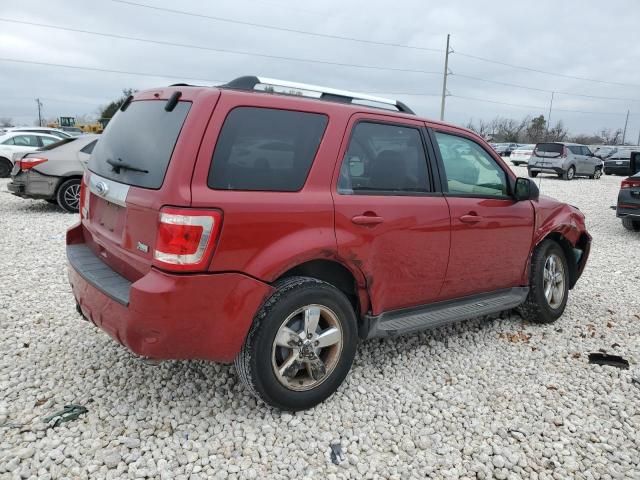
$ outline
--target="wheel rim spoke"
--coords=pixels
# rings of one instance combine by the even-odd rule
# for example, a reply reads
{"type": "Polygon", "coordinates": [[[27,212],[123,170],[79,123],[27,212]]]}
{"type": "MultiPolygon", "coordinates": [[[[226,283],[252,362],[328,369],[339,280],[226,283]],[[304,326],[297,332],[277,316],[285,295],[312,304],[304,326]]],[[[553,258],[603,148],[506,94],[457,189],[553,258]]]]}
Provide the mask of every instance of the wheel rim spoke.
{"type": "Polygon", "coordinates": [[[322,348],[330,346],[335,344],[339,342],[341,338],[341,333],[336,327],[325,330],[316,338],[317,346],[322,348]]]}
{"type": "Polygon", "coordinates": [[[275,341],[276,345],[281,347],[292,348],[296,347],[298,343],[301,339],[298,333],[295,332],[291,329],[285,326],[280,329],[276,337],[275,341]]]}
{"type": "Polygon", "coordinates": [[[564,298],[564,271],[565,273],[564,265],[560,259],[556,254],[552,254],[546,259],[543,274],[543,288],[545,297],[550,307],[555,308],[559,308],[564,298]]]}
{"type": "Polygon", "coordinates": [[[314,335],[317,329],[320,318],[320,308],[316,306],[310,306],[304,310],[304,318],[305,332],[307,336],[314,335]]]}
{"type": "MultiPolygon", "coordinates": [[[[298,356],[294,353],[292,353],[282,365],[278,369],[280,376],[284,377],[287,376],[292,377],[295,376],[290,374],[288,375],[284,375],[286,374],[288,369],[294,365],[298,358],[298,356]]],[[[299,369],[296,369],[296,373],[297,371],[299,369]]]]}

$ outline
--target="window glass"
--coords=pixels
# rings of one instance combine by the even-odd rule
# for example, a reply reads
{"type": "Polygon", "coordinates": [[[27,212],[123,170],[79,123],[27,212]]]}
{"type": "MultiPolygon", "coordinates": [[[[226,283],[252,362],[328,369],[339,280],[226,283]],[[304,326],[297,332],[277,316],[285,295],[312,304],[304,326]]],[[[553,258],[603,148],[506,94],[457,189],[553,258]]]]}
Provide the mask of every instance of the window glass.
{"type": "Polygon", "coordinates": [[[344,194],[351,194],[355,193],[368,194],[382,193],[401,194],[430,191],[427,169],[427,161],[419,129],[382,124],[362,122],[357,124],[352,133],[348,149],[342,163],[338,185],[338,192],[344,194]]]}
{"type": "Polygon", "coordinates": [[[15,145],[14,138],[12,137],[2,142],[3,145],[15,145]]]}
{"type": "Polygon", "coordinates": [[[38,137],[34,135],[19,135],[14,137],[13,136],[14,144],[15,145],[33,147],[39,147],[40,145],[38,141],[38,137]]]}
{"type": "Polygon", "coordinates": [[[583,146],[581,147],[582,151],[582,155],[589,156],[593,155],[592,154],[590,150],[587,146],[583,146]]]}
{"type": "Polygon", "coordinates": [[[436,132],[436,139],[444,165],[449,194],[463,194],[494,197],[503,197],[508,195],[506,174],[493,158],[479,145],[473,141],[462,137],[436,132]]]}
{"type": "Polygon", "coordinates": [[[570,146],[572,145],[566,147],[574,154],[577,155],[583,155],[581,147],[577,146],[570,146]]]}
{"type": "Polygon", "coordinates": [[[94,140],[82,148],[80,151],[87,154],[91,154],[97,142],[97,140],[94,140]]]}
{"type": "Polygon", "coordinates": [[[102,176],[120,183],[152,189],[157,189],[162,186],[167,169],[180,133],[191,106],[191,102],[181,101],[170,111],[164,110],[167,102],[162,100],[133,101],[123,112],[119,110],[110,122],[97,145],[89,161],[89,169],[102,176]],[[130,168],[114,168],[113,163],[126,165],[130,168]]]}
{"type": "Polygon", "coordinates": [[[57,143],[60,139],[53,138],[41,136],[40,139],[42,143],[43,146],[52,145],[50,144],[57,143]]]}
{"type": "Polygon", "coordinates": [[[326,127],[328,119],[325,115],[312,113],[251,107],[239,107],[231,111],[225,121],[216,145],[208,178],[208,187],[216,189],[266,191],[299,191],[305,182],[326,127]]]}

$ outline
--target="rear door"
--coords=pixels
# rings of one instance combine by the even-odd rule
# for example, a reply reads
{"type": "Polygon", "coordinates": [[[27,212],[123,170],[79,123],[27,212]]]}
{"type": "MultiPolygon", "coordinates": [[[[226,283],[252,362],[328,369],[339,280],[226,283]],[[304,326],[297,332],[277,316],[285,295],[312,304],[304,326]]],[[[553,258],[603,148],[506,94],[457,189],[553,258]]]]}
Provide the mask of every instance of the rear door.
{"type": "Polygon", "coordinates": [[[335,229],[339,254],[345,261],[358,266],[365,276],[374,314],[428,303],[439,300],[449,256],[450,234],[449,208],[438,187],[438,182],[428,161],[429,155],[424,136],[424,124],[420,122],[370,114],[356,114],[350,120],[341,149],[332,189],[335,208],[335,229]]]}
{"type": "Polygon", "coordinates": [[[117,113],[95,145],[88,163],[88,187],[81,213],[86,242],[101,259],[126,278],[133,281],[145,274],[151,268],[160,208],[166,205],[189,206],[191,201],[189,185],[194,166],[194,162],[203,134],[219,93],[214,91],[195,102],[191,92],[185,90],[173,109],[166,110],[167,100],[176,89],[143,92],[123,110],[117,113]]]}
{"type": "Polygon", "coordinates": [[[451,214],[451,250],[448,268],[441,295],[442,299],[449,299],[498,290],[522,285],[533,237],[534,211],[530,201],[516,202],[510,194],[510,180],[507,167],[493,157],[484,147],[473,138],[456,130],[443,128],[435,131],[433,137],[438,153],[443,189],[451,214]]]}

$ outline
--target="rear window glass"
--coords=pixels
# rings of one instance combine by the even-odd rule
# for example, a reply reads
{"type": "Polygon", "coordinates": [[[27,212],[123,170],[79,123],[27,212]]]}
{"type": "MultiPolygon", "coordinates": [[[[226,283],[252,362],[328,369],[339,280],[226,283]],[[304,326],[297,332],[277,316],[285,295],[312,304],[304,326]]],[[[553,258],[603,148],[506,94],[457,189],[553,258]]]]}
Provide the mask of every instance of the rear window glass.
{"type": "Polygon", "coordinates": [[[555,143],[542,143],[536,145],[535,152],[536,154],[540,154],[546,156],[560,156],[563,151],[563,145],[555,143]]]}
{"type": "Polygon", "coordinates": [[[301,189],[305,181],[325,130],[328,120],[326,116],[321,114],[251,107],[239,107],[230,112],[225,121],[216,145],[208,178],[208,187],[216,189],[266,191],[297,191],[301,189]]]}
{"type": "Polygon", "coordinates": [[[177,140],[191,105],[190,102],[180,101],[171,112],[167,112],[164,108],[167,102],[163,100],[133,101],[125,111],[119,111],[111,121],[97,144],[89,161],[89,169],[94,173],[121,183],[145,188],[156,189],[161,187],[171,157],[177,140]],[[122,165],[118,168],[111,164],[122,165]]]}

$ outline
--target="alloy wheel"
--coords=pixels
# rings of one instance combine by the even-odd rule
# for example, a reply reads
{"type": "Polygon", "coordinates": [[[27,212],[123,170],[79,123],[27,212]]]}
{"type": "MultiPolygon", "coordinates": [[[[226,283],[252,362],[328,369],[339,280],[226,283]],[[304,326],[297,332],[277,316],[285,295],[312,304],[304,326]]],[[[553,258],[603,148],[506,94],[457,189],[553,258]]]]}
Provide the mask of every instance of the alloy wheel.
{"type": "Polygon", "coordinates": [[[548,304],[551,308],[556,309],[562,305],[565,293],[565,270],[561,259],[554,253],[550,254],[545,261],[543,276],[543,284],[544,294],[548,304]]]}
{"type": "Polygon", "coordinates": [[[272,366],[275,376],[282,385],[290,390],[299,391],[311,390],[328,378],[337,365],[341,355],[343,346],[343,332],[339,319],[333,311],[323,305],[311,304],[298,309],[286,318],[279,328],[273,343],[272,352],[272,366]]]}

